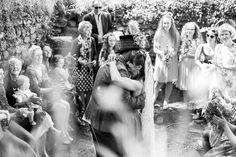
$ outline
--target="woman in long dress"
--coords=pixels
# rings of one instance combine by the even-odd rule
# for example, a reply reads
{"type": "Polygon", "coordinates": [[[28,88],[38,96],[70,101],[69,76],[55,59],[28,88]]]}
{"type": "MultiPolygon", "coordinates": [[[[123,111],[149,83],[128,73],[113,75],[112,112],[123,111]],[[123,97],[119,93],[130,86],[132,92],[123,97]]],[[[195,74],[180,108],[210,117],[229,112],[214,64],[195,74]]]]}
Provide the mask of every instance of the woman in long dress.
{"type": "Polygon", "coordinates": [[[219,37],[222,44],[219,44],[216,49],[216,55],[215,60],[217,68],[217,73],[216,80],[217,80],[215,84],[217,87],[217,83],[219,88],[226,97],[231,98],[235,98],[236,94],[236,45],[233,41],[235,34],[235,29],[230,25],[225,23],[219,27],[219,37]]]}
{"type": "Polygon", "coordinates": [[[187,101],[189,98],[187,91],[188,92],[190,88],[190,85],[193,81],[194,76],[193,73],[194,68],[196,68],[196,66],[194,58],[196,50],[201,41],[201,35],[200,30],[198,26],[195,22],[188,22],[183,26],[181,34],[181,45],[179,59],[179,78],[178,85],[180,89],[184,91],[184,101],[187,101]]]}
{"type": "Polygon", "coordinates": [[[155,66],[154,73],[154,80],[155,82],[154,89],[155,87],[154,102],[157,97],[159,92],[159,91],[164,84],[166,84],[165,92],[165,96],[163,106],[165,106],[168,104],[170,95],[172,91],[173,87],[173,83],[176,83],[178,79],[178,63],[177,54],[179,47],[180,40],[178,31],[177,30],[175,24],[175,22],[171,14],[172,13],[167,13],[165,14],[164,14],[160,21],[154,37],[154,45],[153,49],[156,54],[155,66]]]}
{"type": "Polygon", "coordinates": [[[214,63],[215,51],[218,41],[218,33],[216,29],[214,28],[212,28],[208,30],[206,34],[206,40],[207,42],[198,46],[195,55],[195,59],[197,66],[194,77],[195,75],[195,80],[193,84],[195,84],[195,91],[197,91],[196,93],[200,99],[204,101],[208,101],[209,95],[209,88],[210,90],[209,82],[212,81],[212,76],[214,75],[215,67],[213,63],[214,63]]]}

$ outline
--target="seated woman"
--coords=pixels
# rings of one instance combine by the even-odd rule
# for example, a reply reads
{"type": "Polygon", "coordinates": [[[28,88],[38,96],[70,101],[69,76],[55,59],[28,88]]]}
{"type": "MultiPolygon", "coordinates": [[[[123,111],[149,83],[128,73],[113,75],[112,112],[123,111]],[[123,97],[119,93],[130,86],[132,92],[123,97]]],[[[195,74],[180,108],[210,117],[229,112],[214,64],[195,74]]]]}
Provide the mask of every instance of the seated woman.
{"type": "Polygon", "coordinates": [[[236,152],[234,148],[235,147],[233,142],[234,142],[231,134],[229,133],[236,133],[236,127],[233,125],[227,122],[231,120],[231,113],[226,109],[224,107],[216,97],[210,101],[208,105],[205,113],[205,117],[207,121],[210,125],[210,129],[205,130],[203,133],[203,147],[205,153],[207,153],[203,156],[207,157],[211,157],[230,156],[235,155],[236,152]]]}
{"type": "MultiPolygon", "coordinates": [[[[23,109],[16,109],[12,107],[9,105],[6,97],[6,93],[5,89],[3,85],[3,81],[4,75],[3,69],[0,68],[0,112],[1,110],[0,114],[5,114],[1,116],[7,115],[8,119],[6,124],[7,129],[5,132],[5,138],[2,140],[1,140],[3,143],[1,146],[5,147],[4,144],[6,141],[14,141],[15,144],[21,146],[19,147],[24,147],[24,149],[31,147],[30,150],[35,147],[36,144],[35,141],[34,137],[28,132],[18,124],[16,123],[17,119],[21,118],[25,112],[27,110],[23,109]]],[[[38,151],[36,150],[35,150],[36,152],[38,151]]],[[[1,150],[3,149],[2,147],[1,150]]]]}
{"type": "MultiPolygon", "coordinates": [[[[51,117],[47,114],[44,116],[42,118],[40,113],[38,116],[39,121],[41,121],[40,124],[32,128],[30,124],[28,119],[23,116],[19,117],[20,116],[16,116],[15,121],[17,123],[31,133],[36,141],[44,141],[44,143],[40,145],[39,152],[45,155],[46,156],[48,156],[46,152],[46,143],[45,139],[47,134],[47,132],[50,128],[58,133],[60,132],[53,127],[54,123],[52,121],[51,117]]],[[[16,82],[18,77],[20,76],[20,74],[22,66],[22,61],[15,57],[11,57],[9,60],[9,71],[5,78],[4,79],[4,85],[6,90],[6,94],[7,100],[9,104],[11,107],[15,107],[16,101],[16,100],[13,96],[14,92],[18,87],[16,82]]],[[[26,102],[22,102],[22,104],[33,103],[37,104],[41,104],[42,103],[40,98],[38,97],[30,97],[26,102]]],[[[18,132],[14,132],[14,131],[18,129],[12,129],[10,130],[15,133],[13,134],[18,134],[18,132]]],[[[22,129],[17,126],[15,126],[19,129],[17,130],[22,129]]],[[[24,139],[24,135],[22,135],[23,137],[24,139]]]]}
{"type": "Polygon", "coordinates": [[[29,50],[30,54],[32,55],[30,65],[27,67],[26,72],[26,76],[28,76],[30,80],[30,90],[43,98],[44,103],[44,108],[47,112],[52,113],[54,119],[58,128],[62,131],[63,135],[63,139],[64,143],[69,144],[72,139],[69,135],[67,130],[67,126],[64,122],[65,120],[68,124],[69,112],[65,112],[65,111],[69,111],[70,107],[68,103],[62,99],[61,95],[58,95],[58,93],[53,91],[61,91],[61,86],[59,85],[54,86],[50,86],[51,82],[51,78],[49,77],[45,67],[42,63],[42,51],[40,47],[35,45],[33,45],[29,50]]]}

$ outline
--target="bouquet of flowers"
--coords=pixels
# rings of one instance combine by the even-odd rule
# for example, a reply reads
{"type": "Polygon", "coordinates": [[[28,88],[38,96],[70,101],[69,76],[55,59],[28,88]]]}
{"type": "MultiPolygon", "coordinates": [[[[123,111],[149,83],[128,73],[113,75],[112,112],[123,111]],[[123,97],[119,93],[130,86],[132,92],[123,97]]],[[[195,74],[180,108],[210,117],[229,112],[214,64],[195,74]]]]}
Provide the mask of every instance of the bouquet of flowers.
{"type": "Polygon", "coordinates": [[[162,57],[162,61],[166,61],[167,62],[172,59],[175,54],[174,49],[174,48],[170,46],[166,46],[166,50],[165,48],[164,53],[162,57]]]}
{"type": "Polygon", "coordinates": [[[192,41],[186,38],[183,42],[181,46],[180,51],[181,52],[179,56],[179,62],[181,62],[184,56],[185,57],[189,51],[190,47],[192,47],[192,41]]]}

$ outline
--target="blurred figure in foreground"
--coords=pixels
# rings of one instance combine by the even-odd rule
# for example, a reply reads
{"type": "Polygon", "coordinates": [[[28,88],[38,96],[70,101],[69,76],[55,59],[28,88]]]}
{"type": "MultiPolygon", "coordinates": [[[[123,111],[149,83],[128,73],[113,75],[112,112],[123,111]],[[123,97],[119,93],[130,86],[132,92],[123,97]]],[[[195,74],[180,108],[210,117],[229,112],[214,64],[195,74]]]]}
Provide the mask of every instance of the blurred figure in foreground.
{"type": "MultiPolygon", "coordinates": [[[[85,113],[85,118],[87,122],[91,125],[91,132],[92,132],[97,155],[99,157],[103,156],[103,152],[100,151],[105,148],[114,154],[120,157],[125,156],[125,153],[120,142],[122,142],[123,139],[118,135],[113,134],[114,129],[117,130],[117,125],[124,123],[131,129],[128,131],[133,131],[133,135],[137,138],[141,138],[141,120],[139,114],[139,110],[144,107],[144,94],[137,97],[132,96],[130,91],[116,85],[116,83],[111,80],[110,70],[108,65],[103,65],[99,70],[96,77],[93,90],[92,95],[85,113]],[[106,92],[107,88],[110,92],[106,92]],[[115,93],[115,95],[112,94],[115,93]]],[[[117,66],[121,76],[126,77],[137,78],[141,73],[141,69],[143,69],[145,59],[143,54],[137,52],[134,56],[130,56],[132,51],[129,51],[118,57],[117,66]]]]}

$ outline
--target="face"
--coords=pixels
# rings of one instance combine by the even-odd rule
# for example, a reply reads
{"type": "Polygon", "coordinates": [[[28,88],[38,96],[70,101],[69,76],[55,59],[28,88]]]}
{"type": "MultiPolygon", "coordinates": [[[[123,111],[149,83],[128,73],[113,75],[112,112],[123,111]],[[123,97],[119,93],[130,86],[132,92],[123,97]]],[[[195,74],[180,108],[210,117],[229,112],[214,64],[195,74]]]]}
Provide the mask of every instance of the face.
{"type": "Polygon", "coordinates": [[[12,75],[18,76],[20,74],[22,66],[22,64],[20,60],[14,59],[15,60],[11,60],[9,64],[10,72],[12,75]]]}
{"type": "Polygon", "coordinates": [[[113,48],[114,47],[116,43],[116,39],[115,36],[109,36],[108,39],[108,43],[111,48],[113,48]]]}
{"type": "Polygon", "coordinates": [[[141,66],[138,66],[129,62],[127,63],[128,67],[128,70],[131,75],[131,78],[135,78],[137,75],[138,77],[138,75],[140,72],[141,66]]]}
{"type": "Polygon", "coordinates": [[[215,34],[211,31],[208,31],[206,35],[206,39],[207,43],[209,43],[216,42],[216,38],[215,34]]]}
{"type": "Polygon", "coordinates": [[[98,1],[96,1],[96,3],[95,1],[93,5],[94,11],[95,14],[100,14],[101,13],[102,3],[98,1]]]}
{"type": "Polygon", "coordinates": [[[195,32],[195,26],[192,24],[188,24],[186,27],[186,35],[190,37],[191,38],[192,38],[195,32]]]}
{"type": "Polygon", "coordinates": [[[83,29],[83,33],[82,34],[86,37],[90,37],[91,35],[91,31],[92,31],[90,27],[86,27],[83,29]]]}
{"type": "Polygon", "coordinates": [[[47,58],[50,58],[52,54],[52,51],[50,47],[49,46],[45,46],[43,49],[43,56],[47,58]]]}
{"type": "Polygon", "coordinates": [[[220,40],[223,44],[228,42],[232,40],[231,37],[231,33],[228,31],[221,31],[219,35],[220,39],[220,40]]]}
{"type": "Polygon", "coordinates": [[[169,30],[171,26],[171,19],[167,17],[164,17],[163,20],[163,28],[165,31],[169,31],[169,30]]]}
{"type": "Polygon", "coordinates": [[[57,64],[57,67],[63,68],[64,64],[64,59],[62,58],[60,59],[59,60],[57,64]]]}
{"type": "Polygon", "coordinates": [[[33,58],[33,62],[40,64],[41,64],[43,59],[42,50],[41,49],[37,49],[35,50],[32,60],[33,58]]]}
{"type": "Polygon", "coordinates": [[[29,89],[30,85],[30,81],[29,80],[25,80],[25,81],[20,88],[20,89],[24,90],[29,89]]]}

